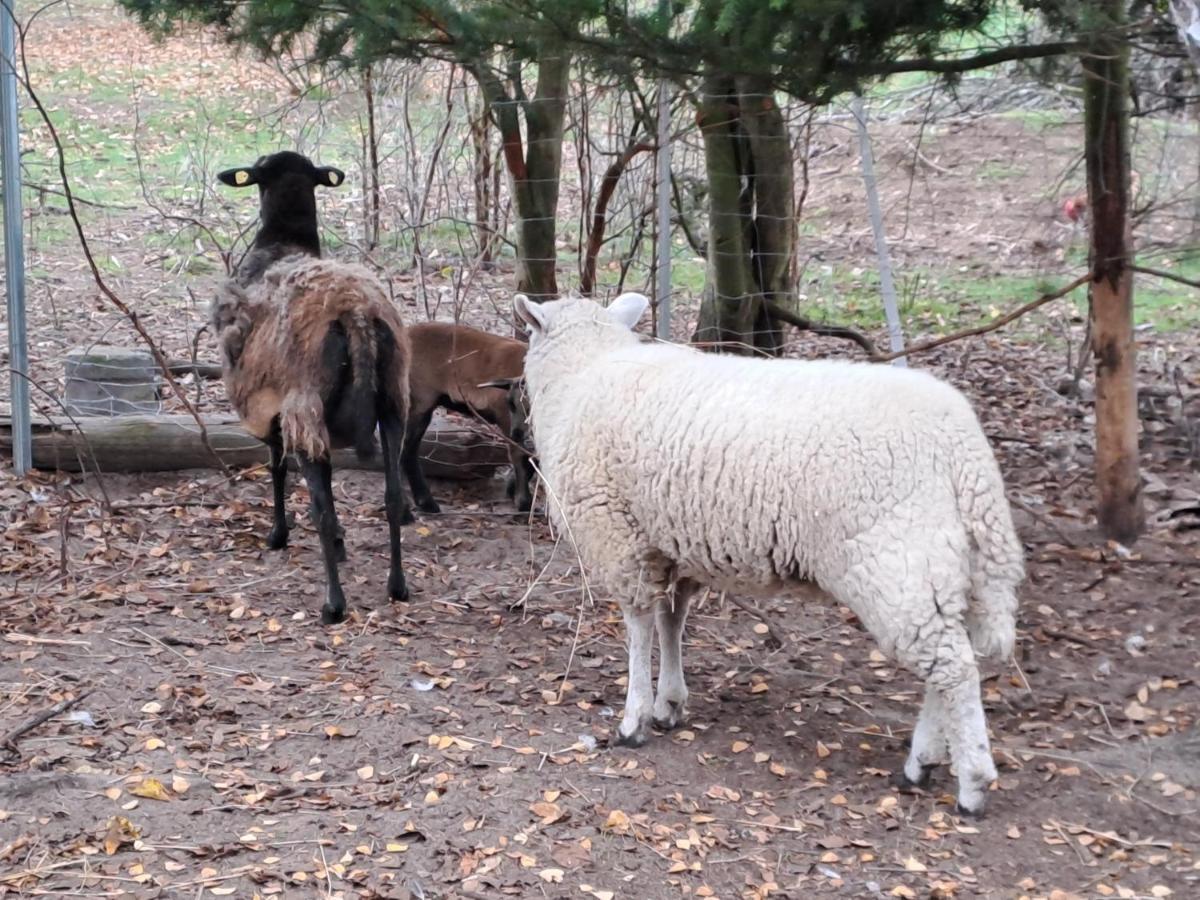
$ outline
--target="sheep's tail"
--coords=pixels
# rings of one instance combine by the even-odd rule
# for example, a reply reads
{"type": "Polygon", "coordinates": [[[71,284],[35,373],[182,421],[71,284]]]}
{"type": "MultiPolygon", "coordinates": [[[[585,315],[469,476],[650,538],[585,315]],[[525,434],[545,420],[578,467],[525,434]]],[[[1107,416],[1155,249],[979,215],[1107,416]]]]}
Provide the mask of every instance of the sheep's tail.
{"type": "Polygon", "coordinates": [[[1013,652],[1016,635],[1017,586],[1025,575],[1022,547],[1016,535],[999,468],[989,446],[981,434],[982,452],[968,455],[958,477],[959,506],[971,544],[970,571],[970,593],[965,622],[972,645],[979,655],[1006,658],[1013,652]]]}
{"type": "Polygon", "coordinates": [[[350,379],[343,397],[340,413],[352,433],[355,452],[360,459],[370,459],[375,453],[375,432],[378,419],[378,350],[374,322],[361,314],[351,313],[342,316],[340,320],[347,336],[350,367],[350,379]]]}

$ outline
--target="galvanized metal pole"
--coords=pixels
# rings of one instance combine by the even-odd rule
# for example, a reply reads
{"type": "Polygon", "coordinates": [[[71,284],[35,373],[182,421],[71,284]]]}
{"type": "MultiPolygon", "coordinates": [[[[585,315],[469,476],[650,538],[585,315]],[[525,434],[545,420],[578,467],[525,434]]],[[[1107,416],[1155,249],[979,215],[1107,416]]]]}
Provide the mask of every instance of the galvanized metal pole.
{"type": "MultiPolygon", "coordinates": [[[[658,118],[656,164],[657,211],[656,258],[657,262],[656,281],[656,308],[657,324],[656,335],[660,340],[671,341],[671,192],[670,99],[668,95],[668,81],[660,78],[658,93],[658,118]]],[[[660,14],[670,14],[667,2],[660,2],[660,14]]]]}
{"type": "MultiPolygon", "coordinates": [[[[867,121],[862,96],[856,95],[852,102],[852,111],[857,123],[860,151],[860,163],[867,196],[869,215],[873,232],[878,264],[881,290],[884,304],[891,351],[898,352],[905,348],[898,308],[897,297],[876,182],[872,148],[867,127],[867,121]]],[[[907,367],[906,357],[899,357],[891,363],[899,367],[907,367]]]]}
{"type": "Polygon", "coordinates": [[[0,176],[2,180],[4,229],[7,321],[9,344],[14,469],[17,474],[25,474],[32,466],[25,300],[25,275],[23,249],[23,233],[16,77],[15,26],[13,11],[15,0],[5,0],[0,5],[0,121],[0,176]]]}

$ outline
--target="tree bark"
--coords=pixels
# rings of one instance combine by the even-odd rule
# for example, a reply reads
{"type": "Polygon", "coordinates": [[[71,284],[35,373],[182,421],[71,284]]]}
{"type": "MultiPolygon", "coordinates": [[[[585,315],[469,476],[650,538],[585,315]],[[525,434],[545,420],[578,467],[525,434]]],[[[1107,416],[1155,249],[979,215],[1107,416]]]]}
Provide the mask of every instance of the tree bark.
{"type": "Polygon", "coordinates": [[[732,80],[709,75],[702,82],[698,124],[702,134],[709,195],[709,211],[706,282],[694,340],[698,343],[718,343],[733,351],[751,352],[755,345],[754,325],[759,301],[755,293],[743,200],[743,154],[739,148],[740,135],[738,98],[732,80]]]}
{"type": "MultiPolygon", "coordinates": [[[[1089,206],[1092,212],[1089,258],[1094,279],[1089,292],[1093,352],[1096,363],[1096,481],[1098,522],[1105,537],[1128,544],[1136,539],[1144,525],[1139,459],[1135,345],[1133,331],[1132,241],[1129,212],[1131,165],[1129,139],[1129,47],[1126,41],[1103,35],[1094,39],[1082,61],[1085,78],[1085,152],[1089,206]]],[[[1124,23],[1124,0],[1096,0],[1098,9],[1116,25],[1124,23]]]]}
{"type": "Polygon", "coordinates": [[[784,342],[781,324],[770,314],[771,307],[790,309],[795,305],[792,284],[794,275],[795,223],[793,155],[784,120],[769,84],[743,77],[736,84],[730,79],[712,76],[704,78],[698,119],[703,137],[709,192],[708,275],[694,341],[734,352],[754,352],[778,355],[784,342]]]}
{"type": "Polygon", "coordinates": [[[519,64],[513,63],[504,78],[492,68],[478,67],[477,74],[500,132],[505,162],[510,178],[517,232],[517,290],[538,301],[557,298],[556,265],[557,261],[556,218],[560,181],[564,118],[571,60],[563,51],[555,50],[540,60],[534,98],[527,98],[524,92],[519,64]],[[521,130],[522,117],[526,133],[523,141],[521,130]]]}

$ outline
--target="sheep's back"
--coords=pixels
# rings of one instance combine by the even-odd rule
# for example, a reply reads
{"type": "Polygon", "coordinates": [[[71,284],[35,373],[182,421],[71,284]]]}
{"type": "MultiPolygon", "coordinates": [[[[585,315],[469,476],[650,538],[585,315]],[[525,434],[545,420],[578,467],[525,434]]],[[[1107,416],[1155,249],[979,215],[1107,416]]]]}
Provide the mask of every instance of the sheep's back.
{"type": "Polygon", "coordinates": [[[675,347],[640,346],[600,357],[550,394],[552,409],[534,409],[542,465],[570,515],[573,502],[594,503],[596,482],[648,550],[675,561],[681,572],[712,582],[771,588],[784,581],[817,577],[859,535],[883,528],[901,533],[923,522],[958,522],[955,459],[962,444],[991,453],[968,403],[954,388],[920,372],[829,362],[765,361],[705,355],[675,347]],[[562,427],[551,426],[544,440],[542,422],[562,416],[562,427]]]}
{"type": "MultiPolygon", "coordinates": [[[[383,322],[392,333],[399,352],[392,354],[392,370],[384,376],[394,384],[407,409],[408,340],[402,319],[374,274],[360,266],[308,257],[288,257],[270,268],[262,280],[244,289],[247,307],[254,310],[252,326],[244,338],[241,354],[235,365],[227,365],[225,379],[230,400],[248,432],[261,439],[268,438],[273,421],[285,404],[319,411],[332,391],[337,373],[325,369],[322,357],[325,338],[338,321],[374,338],[374,321],[383,322]]],[[[325,437],[317,434],[303,442],[318,450],[325,437]]],[[[317,412],[311,425],[323,431],[317,412]]]]}

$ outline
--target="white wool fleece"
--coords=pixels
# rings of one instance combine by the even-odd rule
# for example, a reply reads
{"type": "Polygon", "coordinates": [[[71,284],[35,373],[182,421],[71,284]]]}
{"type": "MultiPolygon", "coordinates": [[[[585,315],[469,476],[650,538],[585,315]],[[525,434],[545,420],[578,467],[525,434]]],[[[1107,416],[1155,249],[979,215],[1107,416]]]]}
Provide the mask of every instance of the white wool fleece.
{"type": "Polygon", "coordinates": [[[646,342],[629,330],[630,304],[619,301],[608,311],[587,300],[571,299],[538,305],[517,303],[532,328],[526,367],[535,437],[553,517],[568,528],[590,570],[624,603],[646,608],[679,578],[734,591],[772,592],[790,582],[812,580],[853,609],[885,650],[923,669],[932,663],[931,630],[956,621],[965,625],[977,653],[1008,655],[1014,642],[1015,587],[1023,575],[1022,557],[994,455],[967,400],[951,386],[923,372],[877,365],[773,360],[707,354],[679,345],[646,342]]]}

